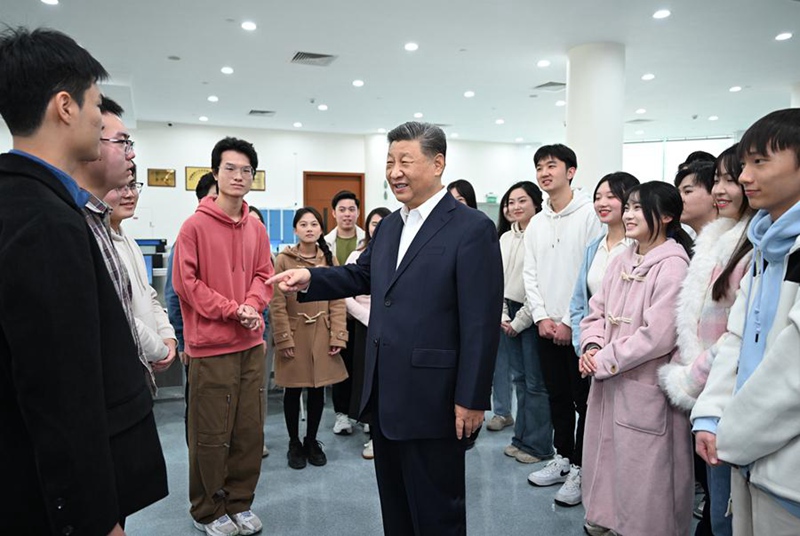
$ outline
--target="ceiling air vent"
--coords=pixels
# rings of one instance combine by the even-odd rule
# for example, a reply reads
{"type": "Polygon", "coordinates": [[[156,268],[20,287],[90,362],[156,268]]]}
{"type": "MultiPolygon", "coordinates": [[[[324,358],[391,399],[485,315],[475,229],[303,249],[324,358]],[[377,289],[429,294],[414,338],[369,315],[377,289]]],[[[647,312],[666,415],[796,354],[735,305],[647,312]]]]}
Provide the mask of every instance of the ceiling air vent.
{"type": "Polygon", "coordinates": [[[627,124],[637,125],[649,123],[655,121],[652,119],[635,119],[624,122],[627,124]]]}
{"type": "Polygon", "coordinates": [[[263,110],[257,110],[253,109],[249,111],[248,115],[254,117],[273,117],[277,114],[276,113],[275,111],[263,110]]]}
{"type": "Polygon", "coordinates": [[[289,63],[325,67],[329,66],[338,56],[332,55],[315,53],[305,52],[297,52],[289,63]]]}
{"type": "Polygon", "coordinates": [[[552,92],[557,92],[561,91],[565,89],[566,85],[565,83],[551,81],[534,87],[533,89],[552,92]]]}

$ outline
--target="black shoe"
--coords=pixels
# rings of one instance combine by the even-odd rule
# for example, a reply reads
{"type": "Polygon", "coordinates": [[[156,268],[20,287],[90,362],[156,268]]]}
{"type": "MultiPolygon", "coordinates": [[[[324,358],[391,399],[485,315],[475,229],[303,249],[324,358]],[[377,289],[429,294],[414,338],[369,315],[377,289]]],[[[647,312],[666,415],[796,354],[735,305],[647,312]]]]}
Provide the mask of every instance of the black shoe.
{"type": "Polygon", "coordinates": [[[326,456],[321,447],[322,443],[315,439],[310,441],[307,436],[304,441],[304,445],[305,453],[309,463],[315,466],[324,466],[327,462],[326,456]]]}
{"type": "Polygon", "coordinates": [[[288,464],[291,469],[302,469],[306,467],[306,456],[303,444],[298,439],[290,440],[288,454],[287,452],[288,464]]]}

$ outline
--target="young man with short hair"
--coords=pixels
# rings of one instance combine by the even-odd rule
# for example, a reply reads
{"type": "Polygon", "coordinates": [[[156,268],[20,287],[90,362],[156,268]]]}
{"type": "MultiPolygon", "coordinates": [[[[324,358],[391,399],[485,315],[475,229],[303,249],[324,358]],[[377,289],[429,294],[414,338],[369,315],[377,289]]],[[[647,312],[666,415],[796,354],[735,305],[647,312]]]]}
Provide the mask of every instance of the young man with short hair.
{"type": "MultiPolygon", "coordinates": [[[[588,195],[580,190],[572,190],[571,183],[577,168],[577,159],[573,150],[561,144],[539,147],[534,156],[539,186],[548,196],[542,210],[533,217],[524,235],[525,257],[523,276],[527,298],[538,330],[538,344],[543,380],[548,391],[550,416],[554,432],[555,457],[544,468],[529,474],[529,484],[541,486],[565,483],[555,495],[555,502],[563,506],[573,506],[581,503],[580,472],[585,413],[589,389],[589,379],[579,377],[578,358],[571,343],[570,300],[587,245],[601,233],[601,226],[588,195]],[[579,415],[576,432],[575,412],[579,415]]],[[[545,458],[553,453],[542,453],[545,458]]]]}
{"type": "Polygon", "coordinates": [[[688,226],[692,229],[694,236],[698,236],[705,225],[717,219],[718,213],[712,193],[715,171],[714,163],[702,160],[693,162],[679,170],[674,180],[674,184],[680,192],[684,205],[681,217],[681,223],[688,226]]]}
{"type": "Polygon", "coordinates": [[[108,76],[103,67],[71,38],[53,30],[6,29],[0,36],[0,112],[12,134],[14,150],[0,156],[0,425],[0,454],[4,477],[13,487],[4,500],[4,534],[123,534],[124,518],[167,495],[166,469],[153,416],[152,401],[131,329],[100,251],[80,211],[89,197],[72,178],[83,162],[100,158],[103,121],[98,81],[108,76]]]}
{"type": "MultiPolygon", "coordinates": [[[[331,202],[337,226],[324,237],[332,253],[340,266],[344,265],[349,256],[358,246],[364,237],[364,231],[357,226],[360,207],[360,203],[355,193],[347,190],[343,190],[335,194],[331,202]]],[[[352,427],[349,417],[352,386],[353,364],[353,354],[352,345],[341,350],[341,355],[348,373],[347,379],[332,386],[332,398],[336,418],[333,428],[334,433],[340,435],[347,435],[352,433],[352,427]]],[[[348,313],[347,328],[352,341],[355,331],[355,320],[348,313]]]]}
{"type": "Polygon", "coordinates": [[[218,185],[219,196],[204,198],[193,215],[184,222],[176,242],[173,284],[180,301],[184,325],[185,350],[189,357],[189,490],[194,526],[212,536],[247,535],[262,531],[262,522],[251,510],[260,471],[263,444],[265,357],[262,314],[272,295],[272,288],[264,283],[273,273],[269,243],[265,227],[251,217],[244,196],[250,191],[258,161],[253,145],[243,140],[228,137],[217,143],[212,152],[212,169],[218,185]]]}
{"type": "Polygon", "coordinates": [[[753,244],[753,266],[742,282],[740,291],[730,313],[727,334],[718,344],[717,353],[706,386],[691,412],[697,452],[709,465],[732,464],[731,493],[734,534],[745,536],[786,536],[800,534],[800,359],[797,352],[800,347],[800,169],[800,109],[786,109],[771,113],[758,121],[745,132],[737,148],[744,167],[738,181],[743,185],[751,207],[758,210],[748,227],[748,237],[753,244]]]}

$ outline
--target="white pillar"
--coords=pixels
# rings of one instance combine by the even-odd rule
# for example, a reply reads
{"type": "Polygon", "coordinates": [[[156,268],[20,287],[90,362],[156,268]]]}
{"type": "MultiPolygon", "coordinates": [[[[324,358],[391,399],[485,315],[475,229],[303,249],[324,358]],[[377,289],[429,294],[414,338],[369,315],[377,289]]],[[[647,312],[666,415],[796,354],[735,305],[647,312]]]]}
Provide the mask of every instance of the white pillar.
{"type": "Polygon", "coordinates": [[[364,219],[370,211],[377,207],[384,206],[393,209],[400,206],[386,183],[385,176],[385,167],[388,145],[386,134],[364,135],[365,179],[365,199],[362,203],[362,211],[364,219]]]}
{"type": "Polygon", "coordinates": [[[791,98],[791,102],[790,107],[793,108],[800,108],[800,81],[792,86],[791,98]]]}
{"type": "Polygon", "coordinates": [[[578,162],[578,170],[572,185],[591,191],[602,176],[622,169],[622,153],[625,85],[625,47],[617,43],[592,43],[574,47],[568,51],[566,115],[566,144],[575,151],[578,162]]]}

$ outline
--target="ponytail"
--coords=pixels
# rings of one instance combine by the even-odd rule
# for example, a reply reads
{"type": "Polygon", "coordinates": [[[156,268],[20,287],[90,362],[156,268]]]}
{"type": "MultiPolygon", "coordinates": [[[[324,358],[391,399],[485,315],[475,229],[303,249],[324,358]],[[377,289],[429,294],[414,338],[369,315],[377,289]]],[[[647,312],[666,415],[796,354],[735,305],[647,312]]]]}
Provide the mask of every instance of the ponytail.
{"type": "Polygon", "coordinates": [[[672,221],[667,227],[667,237],[671,238],[684,248],[689,258],[693,257],[694,250],[693,252],[694,243],[691,237],[681,226],[679,220],[675,226],[672,221]]]}

